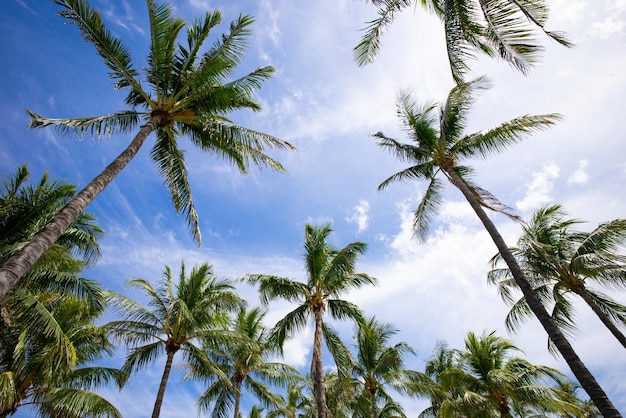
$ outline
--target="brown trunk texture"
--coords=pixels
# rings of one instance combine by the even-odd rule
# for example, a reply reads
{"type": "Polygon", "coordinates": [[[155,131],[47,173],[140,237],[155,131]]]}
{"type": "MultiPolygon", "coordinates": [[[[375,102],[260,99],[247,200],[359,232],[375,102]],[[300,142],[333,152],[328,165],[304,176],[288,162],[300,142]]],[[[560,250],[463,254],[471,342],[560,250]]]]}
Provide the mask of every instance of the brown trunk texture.
{"type": "Polygon", "coordinates": [[[315,312],[315,320],[314,343],[311,366],[311,376],[313,380],[313,387],[314,395],[317,407],[318,418],[326,418],[328,415],[328,410],[325,399],[324,380],[322,357],[322,312],[315,312]]]}

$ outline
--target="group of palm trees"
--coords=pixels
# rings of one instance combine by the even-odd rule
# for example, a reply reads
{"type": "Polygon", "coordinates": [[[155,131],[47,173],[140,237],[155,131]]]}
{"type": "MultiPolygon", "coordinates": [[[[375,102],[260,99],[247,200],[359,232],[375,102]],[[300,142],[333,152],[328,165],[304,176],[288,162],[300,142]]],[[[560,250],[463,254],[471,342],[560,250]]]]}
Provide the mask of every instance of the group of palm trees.
{"type": "MultiPolygon", "coordinates": [[[[79,277],[80,270],[99,252],[96,238],[100,231],[85,214],[84,233],[80,240],[71,240],[74,224],[63,238],[56,253],[49,251],[2,301],[0,365],[0,416],[9,416],[28,404],[34,406],[42,417],[121,417],[115,406],[92,390],[111,382],[121,389],[137,372],[166,358],[151,417],[159,417],[175,355],[181,352],[186,379],[201,380],[207,389],[197,399],[198,410],[214,417],[240,416],[242,398],[259,402],[249,413],[269,417],[406,417],[398,395],[426,398],[432,403],[420,416],[525,416],[531,413],[552,413],[579,417],[598,416],[594,407],[576,398],[572,383],[558,371],[507,355],[516,348],[511,342],[491,334],[478,337],[469,332],[465,352],[438,347],[423,373],[405,368],[405,356],[415,352],[407,342],[390,343],[398,329],[373,317],[366,318],[359,307],[338,297],[351,290],[377,283],[372,276],[354,271],[358,256],[367,248],[363,242],[353,242],[338,250],[327,243],[331,225],[305,226],[304,254],[306,282],[264,274],[246,274],[237,280],[257,285],[262,305],[279,298],[294,303],[296,307],[270,329],[264,323],[265,311],[258,307],[250,308],[237,292],[235,281],[218,278],[207,262],[188,271],[183,262],[176,277],[167,265],[157,286],[142,278],[131,279],[128,286],[142,291],[142,304],[126,295],[104,291],[99,284],[79,277]],[[314,329],[311,365],[309,376],[279,361],[285,341],[312,322],[314,329]],[[335,320],[350,319],[355,325],[354,346],[351,350],[325,318],[327,312],[335,320]],[[127,346],[127,356],[119,369],[94,365],[99,359],[112,354],[116,342],[127,346]],[[107,305],[119,319],[97,326],[107,305]],[[323,340],[334,360],[334,365],[322,365],[323,340]],[[80,248],[76,259],[71,252],[80,248]]],[[[74,191],[74,187],[43,177],[36,188],[25,185],[29,173],[24,165],[4,186],[1,200],[10,211],[2,213],[2,237],[3,260],[20,241],[7,245],[18,237],[28,240],[37,228],[23,220],[33,213],[31,202],[44,223],[74,191]]]]}
{"type": "MultiPolygon", "coordinates": [[[[283,167],[265,153],[266,148],[294,149],[287,141],[233,124],[226,116],[236,109],[260,110],[253,94],[274,70],[263,66],[236,80],[229,80],[245,49],[252,18],[241,15],[209,50],[200,52],[211,31],[222,20],[219,12],[208,13],[188,26],[185,21],[172,15],[173,7],[147,0],[151,39],[147,65],[142,74],[134,68],[128,49],[104,25],[99,14],[85,0],[53,0],[60,8],[60,15],[77,25],[83,38],[94,46],[108,68],[117,88],[127,89],[128,110],[97,117],[49,120],[29,110],[30,127],[56,126],[60,132],[99,136],[141,127],[129,146],[80,192],[41,180],[39,188],[21,189],[27,175],[25,166],[6,185],[2,205],[2,265],[0,269],[0,297],[3,312],[2,415],[10,414],[26,399],[36,399],[44,416],[83,416],[80,403],[63,398],[65,391],[80,391],[112,380],[122,385],[132,372],[147,365],[163,352],[167,360],[153,415],[157,417],[174,355],[181,350],[189,362],[190,378],[206,379],[210,385],[200,404],[207,408],[214,402],[239,408],[239,390],[249,374],[239,371],[229,376],[224,365],[233,362],[242,350],[250,350],[250,360],[263,358],[264,345],[250,343],[254,338],[229,338],[234,334],[244,335],[245,323],[235,330],[229,314],[243,305],[229,284],[215,280],[209,265],[195,266],[188,278],[183,267],[177,282],[167,268],[162,286],[155,288],[147,281],[138,279],[130,282],[148,294],[152,303],[148,309],[125,296],[106,293],[96,284],[79,276],[82,267],[98,254],[96,237],[100,232],[84,209],[136,155],[152,131],[157,136],[150,154],[166,184],[176,211],[184,213],[193,237],[200,244],[200,233],[183,154],[176,142],[185,135],[198,147],[228,160],[245,173],[250,163],[282,171],[283,167]],[[128,343],[130,351],[122,370],[82,367],[112,349],[104,334],[128,343]],[[93,325],[107,301],[118,309],[124,318],[101,328],[93,325]],[[52,190],[59,195],[34,206],[23,205],[27,198],[52,190]],[[186,27],[186,46],[177,42],[186,27]],[[233,350],[233,341],[244,345],[233,350]]],[[[479,133],[465,133],[467,113],[478,91],[488,86],[483,77],[467,82],[468,61],[478,51],[502,58],[523,72],[529,71],[541,50],[534,32],[541,32],[565,46],[571,45],[561,34],[544,30],[548,12],[545,0],[422,0],[418,3],[437,15],[444,23],[450,67],[455,84],[444,104],[418,104],[408,93],[398,96],[398,113],[411,143],[404,143],[377,132],[380,145],[410,166],[380,183],[379,190],[396,181],[427,181],[428,187],[414,214],[415,237],[423,240],[442,201],[442,175],[464,195],[499,249],[490,278],[513,307],[506,321],[512,328],[532,313],[548,333],[550,344],[566,361],[574,375],[604,417],[621,416],[565,337],[574,327],[569,294],[580,295],[624,346],[624,338],[619,329],[626,317],[624,306],[585,285],[589,279],[608,286],[624,286],[626,261],[617,251],[626,234],[625,220],[612,221],[587,234],[569,229],[576,221],[562,219],[559,206],[543,208],[527,226],[517,248],[509,248],[484,210],[489,209],[520,220],[510,209],[471,180],[472,169],[463,162],[471,157],[488,157],[520,141],[524,136],[549,127],[561,118],[558,114],[524,116],[479,133]],[[511,291],[519,289],[523,298],[516,302],[511,291]]],[[[263,303],[280,297],[299,305],[274,327],[268,340],[272,349],[282,350],[283,341],[313,319],[314,342],[310,376],[317,417],[336,415],[342,403],[340,395],[327,400],[325,387],[333,387],[322,365],[322,339],[326,343],[337,364],[337,382],[354,375],[340,365],[356,364],[336,333],[322,320],[325,312],[338,319],[352,318],[365,333],[368,322],[357,307],[337,297],[348,290],[375,283],[371,276],[354,272],[356,257],[365,250],[365,243],[353,243],[338,251],[325,244],[331,226],[308,226],[305,232],[307,282],[261,274],[247,275],[242,279],[257,286],[263,303]]],[[[373,0],[381,17],[371,22],[355,53],[358,64],[371,62],[379,49],[381,33],[412,0],[373,0]]],[[[380,414],[377,395],[390,411],[398,409],[364,370],[353,372],[363,377],[363,391],[368,392],[372,416],[380,414]]],[[[451,365],[461,370],[479,373],[463,356],[449,355],[451,365]]],[[[456,401],[473,390],[474,385],[466,382],[446,392],[456,401]]],[[[299,387],[289,368],[277,368],[272,377],[299,387]]],[[[450,407],[431,392],[434,414],[445,416],[450,407]]],[[[431,381],[449,385],[445,372],[431,375],[431,381]]],[[[115,416],[114,408],[103,400],[100,410],[115,416]]],[[[510,416],[519,405],[499,409],[501,416],[510,416]]],[[[508,405],[516,398],[497,394],[495,398],[508,405]]],[[[279,400],[267,393],[267,405],[279,400]]],[[[473,416],[465,404],[462,416],[473,416]]],[[[242,310],[240,319],[245,322],[249,313],[242,310]]],[[[525,369],[514,361],[516,372],[525,369]]],[[[214,408],[217,417],[226,409],[214,408]]]]}

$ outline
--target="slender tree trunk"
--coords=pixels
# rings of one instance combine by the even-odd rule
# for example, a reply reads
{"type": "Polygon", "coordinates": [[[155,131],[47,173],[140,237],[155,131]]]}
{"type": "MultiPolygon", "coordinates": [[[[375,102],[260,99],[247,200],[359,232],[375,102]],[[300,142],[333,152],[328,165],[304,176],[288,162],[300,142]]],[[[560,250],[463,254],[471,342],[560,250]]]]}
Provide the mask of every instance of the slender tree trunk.
{"type": "Polygon", "coordinates": [[[159,417],[162,404],[167,383],[170,373],[174,355],[175,355],[175,351],[167,351],[167,357],[166,362],[161,381],[159,387],[152,415],[152,418],[157,418],[159,417]]]}
{"type": "Polygon", "coordinates": [[[621,415],[609,399],[594,377],[584,364],[559,328],[557,327],[530,285],[509,248],[490,219],[485,212],[472,192],[462,179],[453,171],[446,171],[451,182],[462,192],[490,235],[502,257],[505,261],[516,283],[521,290],[529,306],[565,360],[578,381],[604,417],[621,417],[621,415]]]}
{"type": "Polygon", "coordinates": [[[587,293],[585,289],[581,290],[574,290],[574,292],[580,296],[590,307],[602,322],[609,330],[621,344],[626,349],[626,337],[600,308],[596,303],[587,293]]]}
{"type": "Polygon", "coordinates": [[[241,393],[242,381],[239,379],[237,379],[236,384],[235,402],[234,409],[234,413],[233,418],[238,418],[239,416],[240,404],[241,393]]]}
{"type": "Polygon", "coordinates": [[[0,269],[0,301],[23,275],[27,273],[44,252],[59,238],[70,224],[75,221],[78,217],[95,198],[122,170],[132,159],[137,153],[150,133],[159,126],[162,116],[156,114],[143,126],[126,149],[82,190],[63,208],[55,215],[53,219],[40,230],[20,251],[5,262],[0,269]]]}
{"type": "Polygon", "coordinates": [[[377,400],[376,396],[376,392],[375,390],[370,392],[371,398],[371,408],[372,418],[378,418],[377,400]]]}
{"type": "Polygon", "coordinates": [[[328,415],[328,410],[325,399],[324,380],[322,357],[322,312],[315,311],[315,320],[314,343],[311,365],[311,375],[313,382],[313,390],[318,412],[318,418],[326,418],[328,415]]]}

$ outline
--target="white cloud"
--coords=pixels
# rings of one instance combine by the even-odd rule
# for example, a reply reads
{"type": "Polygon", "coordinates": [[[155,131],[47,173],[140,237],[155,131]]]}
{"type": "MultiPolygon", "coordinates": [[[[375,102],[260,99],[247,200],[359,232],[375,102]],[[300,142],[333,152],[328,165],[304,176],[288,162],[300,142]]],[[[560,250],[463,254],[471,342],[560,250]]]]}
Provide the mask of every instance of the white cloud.
{"type": "Polygon", "coordinates": [[[595,36],[601,39],[607,39],[619,34],[623,33],[624,27],[626,23],[626,16],[624,15],[626,11],[626,1],[622,0],[617,0],[609,3],[608,10],[608,15],[601,21],[593,22],[590,31],[592,36],[595,36]]]}
{"type": "Polygon", "coordinates": [[[532,174],[533,180],[527,185],[527,190],[526,194],[522,200],[516,202],[517,208],[523,211],[531,210],[536,208],[551,201],[550,193],[553,187],[553,181],[559,177],[559,169],[552,161],[543,166],[542,170],[532,174]]]}
{"type": "Polygon", "coordinates": [[[589,179],[589,175],[586,171],[586,169],[589,164],[587,160],[580,160],[578,167],[568,178],[567,183],[570,184],[582,185],[587,183],[589,179]]]}
{"type": "Polygon", "coordinates": [[[349,217],[345,219],[351,223],[356,223],[358,227],[357,234],[366,230],[369,224],[369,216],[370,204],[365,200],[360,200],[358,204],[353,207],[354,213],[349,217]]]}

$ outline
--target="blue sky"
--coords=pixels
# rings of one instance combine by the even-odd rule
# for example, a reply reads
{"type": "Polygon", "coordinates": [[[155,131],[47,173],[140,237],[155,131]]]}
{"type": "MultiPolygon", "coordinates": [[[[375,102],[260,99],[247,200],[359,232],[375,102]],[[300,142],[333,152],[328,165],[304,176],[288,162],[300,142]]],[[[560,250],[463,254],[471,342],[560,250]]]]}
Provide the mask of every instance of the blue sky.
{"type": "MultiPolygon", "coordinates": [[[[235,278],[244,273],[259,272],[302,278],[302,234],[306,223],[334,222],[333,243],[340,246],[359,239],[370,246],[358,268],[378,278],[380,286],[348,295],[367,313],[400,329],[397,340],[411,343],[419,353],[406,364],[420,371],[438,339],[460,348],[467,331],[496,330],[506,337],[503,321],[508,309],[486,283],[487,261],[497,251],[458,191],[447,188],[444,206],[426,245],[411,240],[411,215],[425,185],[399,184],[377,193],[377,184],[403,167],[377,147],[369,134],[378,131],[403,140],[395,112],[395,98],[399,90],[410,91],[420,101],[443,101],[453,84],[446,61],[441,24],[421,9],[408,9],[385,34],[379,59],[370,66],[358,69],[351,55],[366,21],[376,18],[375,8],[360,0],[293,2],[289,0],[231,1],[177,0],[176,12],[189,20],[209,10],[221,9],[224,21],[213,33],[220,36],[240,13],[254,15],[253,36],[240,70],[248,72],[261,65],[274,65],[277,74],[262,87],[258,97],[264,111],[232,115],[237,123],[290,141],[299,151],[272,153],[288,170],[282,174],[254,169],[244,176],[228,165],[183,143],[203,238],[203,247],[196,247],[181,216],[176,215],[149,156],[149,143],[120,175],[88,208],[108,234],[101,240],[103,255],[97,266],[84,274],[119,292],[130,276],[157,280],[166,264],[177,270],[182,259],[188,265],[209,261],[220,276],[235,278]]],[[[481,59],[471,63],[475,76],[488,75],[494,86],[480,96],[470,116],[469,131],[477,131],[524,114],[561,113],[566,118],[556,126],[487,161],[475,161],[476,182],[526,218],[545,203],[561,203],[573,217],[587,220],[589,230],[602,221],[624,217],[626,168],[623,130],[626,56],[626,0],[552,0],[548,28],[565,31],[577,47],[568,50],[545,40],[545,57],[528,76],[522,76],[503,63],[481,59]]],[[[127,145],[130,134],[96,140],[60,136],[52,129],[28,131],[25,107],[48,117],[93,116],[123,109],[124,92],[115,92],[100,59],[72,25],[65,25],[53,3],[39,0],[5,0],[0,14],[0,115],[0,175],[12,174],[18,165],[27,162],[34,179],[45,172],[83,186],[127,145]]],[[[583,305],[578,305],[579,332],[571,343],[619,409],[626,412],[626,357],[622,348],[583,305]]],[[[139,68],[147,53],[148,42],[145,3],[139,0],[92,0],[108,27],[128,45],[139,68]]],[[[134,376],[124,392],[103,391],[127,418],[146,416],[151,408],[162,369],[161,363],[134,376]]],[[[533,320],[511,337],[524,351],[527,359],[568,372],[566,364],[547,353],[545,332],[533,320]]],[[[201,384],[178,384],[182,372],[177,369],[166,392],[162,417],[185,417],[196,413],[194,401],[202,390],[201,384]]],[[[310,330],[287,344],[285,361],[307,370],[312,336],[310,330]]],[[[520,228],[502,216],[492,216],[508,243],[514,244],[520,228]]],[[[271,326],[291,307],[272,303],[267,319],[271,326]]],[[[253,288],[239,289],[252,306],[259,304],[253,288]]],[[[421,411],[423,402],[406,400],[408,415],[421,411]]],[[[337,324],[345,339],[351,340],[352,325],[337,324]]],[[[615,291],[613,296],[626,303],[626,294],[615,291]]]]}

